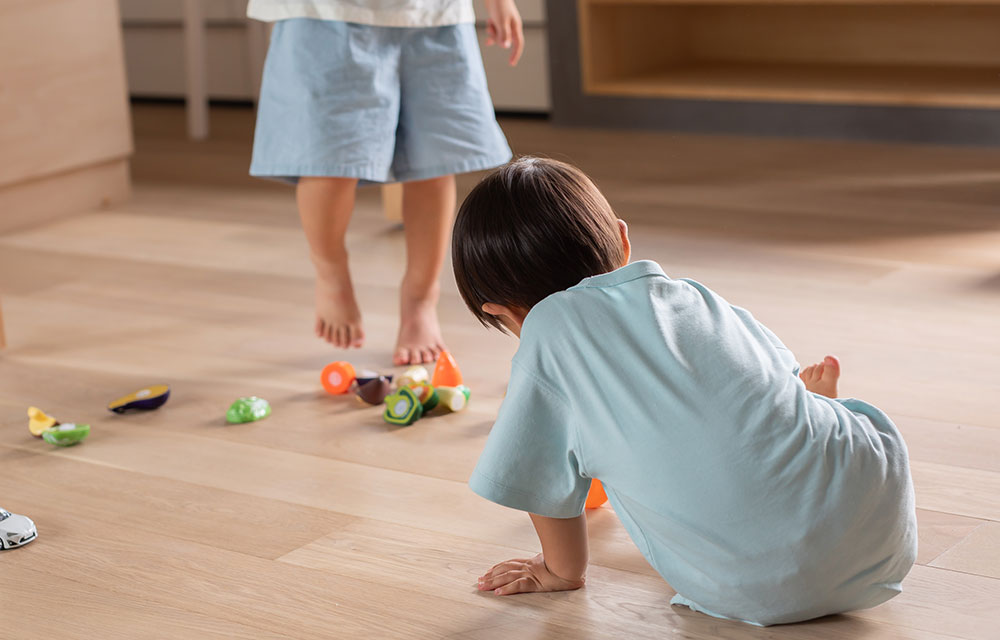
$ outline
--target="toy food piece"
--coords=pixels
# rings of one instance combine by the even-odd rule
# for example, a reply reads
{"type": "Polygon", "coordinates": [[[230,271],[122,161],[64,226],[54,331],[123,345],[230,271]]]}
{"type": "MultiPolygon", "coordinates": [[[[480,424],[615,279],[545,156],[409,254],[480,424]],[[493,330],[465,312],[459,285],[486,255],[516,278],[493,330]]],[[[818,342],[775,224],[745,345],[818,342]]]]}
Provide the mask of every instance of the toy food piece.
{"type": "Polygon", "coordinates": [[[365,379],[363,382],[361,377],[357,381],[358,385],[355,392],[358,398],[365,403],[372,405],[377,405],[382,404],[385,400],[387,395],[391,393],[392,389],[391,377],[385,376],[376,376],[378,377],[365,379]]]}
{"type": "Polygon", "coordinates": [[[448,351],[442,351],[435,367],[433,378],[431,384],[436,387],[455,387],[463,384],[463,379],[457,363],[448,351]]]}
{"type": "Polygon", "coordinates": [[[37,530],[33,521],[25,516],[11,513],[0,507],[0,550],[11,549],[27,544],[37,538],[37,530]]]}
{"type": "Polygon", "coordinates": [[[328,364],[323,370],[321,376],[321,382],[324,389],[329,393],[335,395],[339,395],[347,393],[356,377],[355,371],[353,367],[350,363],[342,361],[339,361],[328,364]]]}
{"type": "Polygon", "coordinates": [[[42,433],[42,437],[47,443],[58,446],[69,446],[76,445],[88,436],[90,432],[90,424],[62,423],[47,429],[42,433]]]}
{"type": "Polygon", "coordinates": [[[422,366],[415,366],[407,369],[397,380],[397,388],[411,387],[415,385],[429,381],[429,375],[427,369],[422,366]]]}
{"type": "Polygon", "coordinates": [[[440,406],[449,411],[454,412],[461,411],[467,407],[470,396],[468,387],[462,386],[456,387],[440,387],[436,389],[440,400],[440,406]]]}
{"type": "Polygon", "coordinates": [[[392,382],[393,376],[391,375],[383,376],[377,372],[369,370],[363,370],[356,373],[355,380],[356,384],[360,386],[377,379],[383,377],[392,382]]]}
{"type": "Polygon", "coordinates": [[[432,411],[439,403],[439,397],[434,387],[426,383],[420,383],[410,387],[417,395],[422,405],[424,413],[432,411]]]}
{"type": "Polygon", "coordinates": [[[601,482],[597,479],[593,479],[585,504],[585,508],[588,509],[598,508],[606,502],[608,498],[601,482]]]}
{"type": "Polygon", "coordinates": [[[244,423],[256,421],[265,418],[271,414],[271,407],[267,401],[258,397],[241,397],[232,403],[226,414],[226,420],[230,423],[244,423]]]}
{"type": "Polygon", "coordinates": [[[419,398],[413,389],[406,387],[402,387],[397,392],[386,397],[386,408],[383,416],[385,421],[391,424],[404,425],[411,425],[423,415],[423,408],[419,398]]]}
{"type": "Polygon", "coordinates": [[[170,396],[170,386],[161,384],[144,388],[115,400],[107,405],[110,411],[121,414],[131,410],[154,410],[166,403],[170,396]]]}
{"type": "Polygon", "coordinates": [[[44,431],[59,424],[55,418],[47,415],[42,411],[36,407],[29,407],[27,412],[29,419],[29,430],[31,434],[37,437],[41,437],[44,431]]]}

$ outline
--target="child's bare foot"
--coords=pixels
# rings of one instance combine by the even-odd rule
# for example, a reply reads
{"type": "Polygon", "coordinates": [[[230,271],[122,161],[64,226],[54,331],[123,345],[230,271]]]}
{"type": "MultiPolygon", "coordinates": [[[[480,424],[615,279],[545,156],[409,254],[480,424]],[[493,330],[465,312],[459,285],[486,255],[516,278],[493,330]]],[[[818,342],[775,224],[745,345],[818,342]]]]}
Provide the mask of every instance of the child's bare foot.
{"type": "Polygon", "coordinates": [[[436,305],[438,296],[436,290],[428,296],[415,296],[408,292],[405,283],[401,289],[401,318],[397,344],[394,354],[395,365],[422,364],[434,362],[445,348],[437,318],[436,305]]]}
{"type": "Polygon", "coordinates": [[[828,355],[823,362],[812,365],[800,372],[800,377],[809,391],[832,398],[838,397],[838,390],[837,385],[840,375],[840,363],[836,357],[828,355]]]}
{"type": "Polygon", "coordinates": [[[316,320],[315,331],[317,336],[329,343],[339,348],[362,347],[364,340],[360,310],[356,301],[346,261],[339,264],[322,262],[314,259],[317,274],[315,299],[316,305],[316,320]]]}
{"type": "Polygon", "coordinates": [[[338,347],[361,347],[364,337],[359,309],[356,302],[349,271],[348,258],[344,240],[354,203],[357,179],[349,178],[304,176],[297,182],[296,197],[301,221],[309,245],[311,258],[316,270],[316,315],[315,332],[317,336],[338,347]]]}

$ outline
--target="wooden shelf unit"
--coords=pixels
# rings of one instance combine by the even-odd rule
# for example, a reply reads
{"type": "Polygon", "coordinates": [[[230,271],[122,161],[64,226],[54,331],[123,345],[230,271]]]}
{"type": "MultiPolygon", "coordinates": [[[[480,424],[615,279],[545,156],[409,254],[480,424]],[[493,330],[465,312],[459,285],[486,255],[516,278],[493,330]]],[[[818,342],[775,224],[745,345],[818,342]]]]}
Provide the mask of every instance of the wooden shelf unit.
{"type": "Polygon", "coordinates": [[[1000,109],[1000,0],[924,2],[901,0],[870,2],[858,0],[578,0],[583,92],[595,95],[733,100],[981,108],[1000,109]]]}

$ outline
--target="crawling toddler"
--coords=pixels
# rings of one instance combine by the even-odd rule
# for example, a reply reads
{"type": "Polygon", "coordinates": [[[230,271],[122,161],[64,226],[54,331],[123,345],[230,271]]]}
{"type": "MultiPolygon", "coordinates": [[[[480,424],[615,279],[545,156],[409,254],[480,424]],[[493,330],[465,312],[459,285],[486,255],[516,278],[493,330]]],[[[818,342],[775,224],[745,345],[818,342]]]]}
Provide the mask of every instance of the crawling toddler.
{"type": "Polygon", "coordinates": [[[801,372],[792,353],[747,311],[732,305],[697,281],[669,278],[655,261],[631,262],[627,228],[591,181],[575,167],[551,160],[524,158],[502,167],[479,184],[462,204],[454,229],[453,262],[462,297],[480,321],[520,337],[504,402],[470,482],[471,489],[493,502],[530,513],[543,550],[536,558],[499,563],[479,579],[480,589],[506,594],[575,589],[584,585],[588,556],[584,503],[592,478],[601,479],[615,512],[642,553],[678,594],[671,601],[709,615],[763,625],[788,623],[880,604],[898,594],[916,555],[916,520],[906,448],[899,431],[881,410],[860,400],[837,398],[840,363],[831,356],[801,372]]]}

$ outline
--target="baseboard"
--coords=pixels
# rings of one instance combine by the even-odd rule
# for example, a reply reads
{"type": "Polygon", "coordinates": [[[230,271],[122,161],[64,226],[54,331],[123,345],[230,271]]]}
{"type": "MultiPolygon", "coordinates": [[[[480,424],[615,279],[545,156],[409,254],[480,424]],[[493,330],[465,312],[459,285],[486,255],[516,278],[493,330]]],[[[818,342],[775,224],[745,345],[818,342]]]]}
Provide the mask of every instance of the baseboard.
{"type": "Polygon", "coordinates": [[[37,179],[0,187],[0,234],[35,226],[66,216],[112,205],[127,200],[130,190],[129,164],[127,159],[122,158],[37,179]]]}

